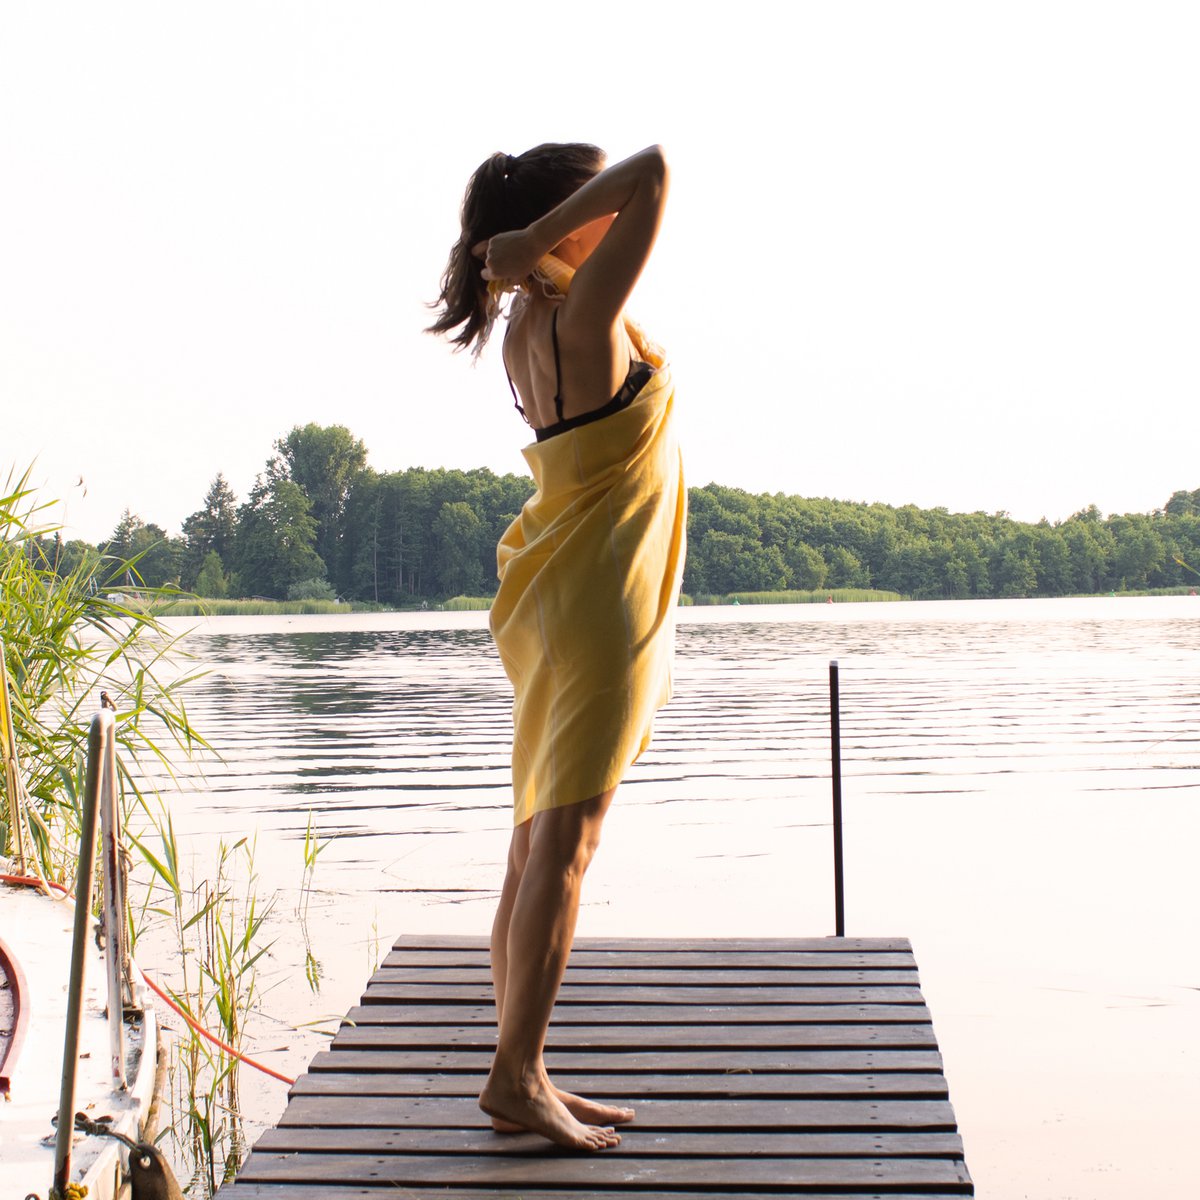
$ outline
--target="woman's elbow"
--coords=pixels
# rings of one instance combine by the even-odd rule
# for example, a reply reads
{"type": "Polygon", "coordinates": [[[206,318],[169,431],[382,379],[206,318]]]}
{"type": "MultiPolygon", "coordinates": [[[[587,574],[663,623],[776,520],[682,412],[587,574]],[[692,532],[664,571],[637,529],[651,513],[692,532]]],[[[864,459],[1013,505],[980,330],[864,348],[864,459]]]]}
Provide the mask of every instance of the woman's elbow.
{"type": "Polygon", "coordinates": [[[657,179],[665,182],[669,174],[669,169],[664,149],[661,145],[656,144],[646,148],[642,153],[645,157],[647,170],[657,179]]]}
{"type": "Polygon", "coordinates": [[[669,168],[663,147],[657,144],[646,148],[639,156],[642,178],[654,193],[665,196],[669,183],[669,168]]]}

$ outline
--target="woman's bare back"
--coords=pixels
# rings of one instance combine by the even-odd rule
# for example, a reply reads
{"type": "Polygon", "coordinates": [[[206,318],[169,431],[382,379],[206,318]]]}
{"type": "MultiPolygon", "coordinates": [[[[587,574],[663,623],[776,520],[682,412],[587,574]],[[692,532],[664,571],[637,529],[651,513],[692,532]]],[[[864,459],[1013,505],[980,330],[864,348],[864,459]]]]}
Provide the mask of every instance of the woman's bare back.
{"type": "Polygon", "coordinates": [[[505,366],[517,392],[527,420],[534,428],[545,428],[599,409],[610,403],[626,379],[636,354],[622,323],[606,337],[575,337],[568,320],[568,300],[558,297],[552,299],[530,298],[518,303],[510,317],[503,348],[505,366]],[[558,342],[557,363],[554,342],[558,342]]]}

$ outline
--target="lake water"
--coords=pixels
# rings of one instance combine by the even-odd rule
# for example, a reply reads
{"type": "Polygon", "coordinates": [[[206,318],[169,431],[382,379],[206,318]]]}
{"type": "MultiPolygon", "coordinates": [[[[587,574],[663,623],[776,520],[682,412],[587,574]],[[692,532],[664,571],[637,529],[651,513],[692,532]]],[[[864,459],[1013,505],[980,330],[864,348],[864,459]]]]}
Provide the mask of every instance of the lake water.
{"type": "MultiPolygon", "coordinates": [[[[838,658],[841,672],[848,934],[912,937],[979,1195],[993,1197],[1185,1197],[1200,1193],[1192,1141],[1200,1116],[1200,947],[1196,861],[1200,838],[1200,598],[1173,598],[919,603],[680,610],[676,697],[659,717],[655,741],[619,792],[585,890],[580,935],[821,935],[834,932],[829,815],[827,661],[838,658]]],[[[509,689],[479,612],[220,619],[198,624],[187,643],[212,672],[191,691],[190,716],[223,757],[172,802],[175,824],[202,873],[217,842],[256,832],[262,890],[278,894],[268,995],[255,1046],[273,1067],[295,1075],[324,1041],[303,1023],[337,1016],[357,1000],[374,965],[398,932],[487,932],[511,829],[509,689]],[[305,930],[294,915],[309,813],[325,839],[305,930]],[[305,938],[323,971],[318,994],[304,983],[305,938]]],[[[267,1124],[283,1110],[285,1088],[246,1072],[248,1107],[267,1124]]]]}

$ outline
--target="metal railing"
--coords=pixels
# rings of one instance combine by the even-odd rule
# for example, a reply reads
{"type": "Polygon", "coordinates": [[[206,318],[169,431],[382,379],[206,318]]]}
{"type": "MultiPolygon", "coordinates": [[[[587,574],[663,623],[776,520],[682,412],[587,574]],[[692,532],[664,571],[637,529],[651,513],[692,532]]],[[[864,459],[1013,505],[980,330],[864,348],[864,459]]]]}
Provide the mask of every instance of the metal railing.
{"type": "Polygon", "coordinates": [[[124,1016],[127,1001],[132,1002],[132,987],[126,933],[124,883],[120,852],[120,811],[118,796],[114,713],[104,708],[93,717],[89,728],[86,776],[81,823],[68,1002],[56,1144],[54,1187],[64,1196],[70,1176],[80,1029],[83,1009],[87,944],[91,922],[91,897],[93,893],[98,816],[100,828],[103,897],[101,921],[106,954],[107,1010],[112,1083],[121,1091],[127,1088],[124,1046],[124,1016]]]}

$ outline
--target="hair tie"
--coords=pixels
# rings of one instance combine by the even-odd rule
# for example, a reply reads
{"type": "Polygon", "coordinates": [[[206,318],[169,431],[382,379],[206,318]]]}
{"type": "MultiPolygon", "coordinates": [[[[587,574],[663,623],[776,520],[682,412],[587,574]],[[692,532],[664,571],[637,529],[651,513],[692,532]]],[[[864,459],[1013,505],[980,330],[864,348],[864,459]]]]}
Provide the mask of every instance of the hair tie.
{"type": "Polygon", "coordinates": [[[505,179],[515,170],[516,160],[512,155],[505,155],[504,173],[505,179]]]}

